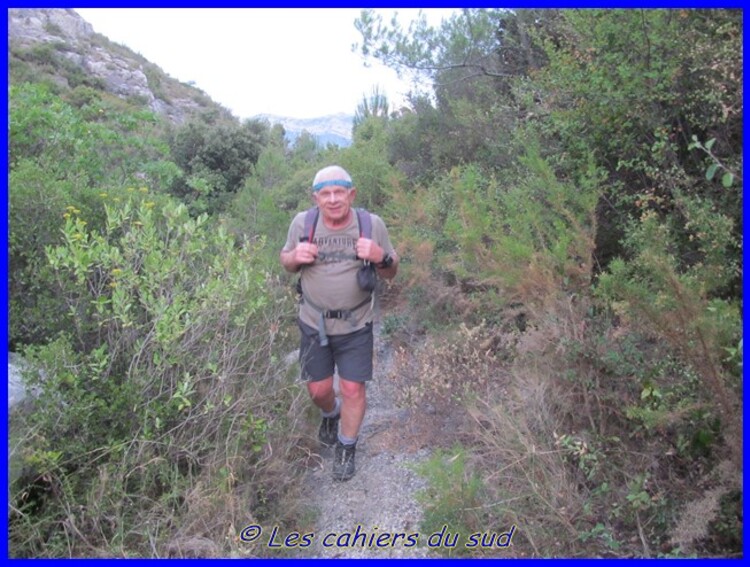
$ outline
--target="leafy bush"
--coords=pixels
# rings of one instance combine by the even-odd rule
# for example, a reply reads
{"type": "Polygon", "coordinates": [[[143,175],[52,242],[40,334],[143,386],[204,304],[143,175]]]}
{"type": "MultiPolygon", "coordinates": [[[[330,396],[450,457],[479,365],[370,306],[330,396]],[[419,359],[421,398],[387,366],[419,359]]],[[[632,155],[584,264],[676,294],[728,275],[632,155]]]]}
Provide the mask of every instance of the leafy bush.
{"type": "Polygon", "coordinates": [[[481,478],[471,472],[467,459],[467,451],[462,447],[457,445],[449,450],[437,450],[430,459],[416,466],[416,471],[428,481],[428,487],[417,493],[417,498],[424,506],[424,517],[420,524],[420,531],[426,536],[445,531],[445,536],[439,547],[432,542],[432,547],[437,547],[441,556],[461,556],[472,555],[470,535],[484,532],[487,525],[483,516],[481,503],[483,499],[481,478]]]}
{"type": "MultiPolygon", "coordinates": [[[[263,241],[238,247],[224,230],[212,226],[205,215],[193,220],[182,203],[152,201],[147,192],[134,192],[130,199],[106,205],[104,228],[93,231],[77,209],[70,209],[64,222],[64,244],[48,246],[45,251],[72,323],[55,341],[25,350],[31,365],[44,372],[31,383],[41,393],[25,418],[28,435],[24,445],[27,480],[13,491],[14,514],[11,521],[10,544],[12,556],[139,555],[167,556],[178,552],[180,539],[210,536],[268,518],[294,478],[290,473],[279,479],[277,455],[285,455],[295,441],[293,409],[298,390],[278,370],[277,346],[282,340],[279,319],[287,315],[278,307],[266,274],[256,263],[263,241]],[[242,487],[245,506],[239,508],[233,501],[236,488],[242,487]],[[214,510],[211,518],[201,513],[206,506],[214,510]],[[232,505],[214,508],[221,501],[232,505]]],[[[230,549],[214,549],[215,554],[227,553],[230,549]]]]}
{"type": "Polygon", "coordinates": [[[700,380],[694,391],[711,401],[717,416],[721,418],[727,442],[737,462],[741,461],[741,411],[737,405],[741,388],[737,365],[728,365],[726,353],[737,347],[741,339],[741,322],[739,306],[733,301],[714,296],[737,276],[739,259],[733,255],[734,239],[730,227],[733,222],[699,199],[677,195],[676,205],[687,220],[685,228],[675,226],[673,218],[664,223],[646,204],[639,220],[632,225],[626,242],[631,252],[631,259],[613,261],[609,272],[601,277],[598,293],[612,302],[625,324],[666,342],[682,361],[691,367],[700,380]],[[693,260],[687,267],[675,251],[681,249],[679,243],[686,229],[693,244],[693,260]]]}
{"type": "Polygon", "coordinates": [[[262,122],[249,120],[240,125],[227,121],[216,121],[195,119],[179,127],[172,136],[170,143],[173,159],[185,174],[174,180],[170,192],[188,205],[194,215],[202,213],[219,213],[225,210],[231,197],[238,192],[254,166],[268,137],[268,126],[262,122]]]}
{"type": "MultiPolygon", "coordinates": [[[[488,499],[502,503],[488,510],[495,522],[520,522],[525,528],[520,532],[538,556],[597,556],[614,557],[730,553],[731,542],[714,547],[718,541],[729,542],[741,529],[741,520],[733,522],[729,505],[722,509],[724,535],[719,538],[712,522],[719,522],[719,507],[706,508],[702,523],[691,516],[698,502],[708,503],[707,488],[716,500],[732,495],[739,487],[739,474],[730,445],[732,432],[717,424],[717,407],[707,402],[704,378],[673,347],[669,339],[646,332],[649,327],[630,323],[626,326],[586,300],[571,298],[557,303],[547,302],[545,314],[519,337],[506,380],[492,380],[484,394],[468,399],[468,410],[475,423],[471,436],[476,469],[484,480],[488,499]],[[509,507],[507,494],[520,495],[509,507]]],[[[461,375],[473,375],[471,369],[464,369],[461,375]]]]}
{"type": "Polygon", "coordinates": [[[125,197],[129,182],[138,188],[144,183],[136,174],[154,181],[157,193],[174,174],[174,165],[168,159],[166,145],[155,138],[158,126],[151,114],[112,108],[89,91],[76,91],[86,98],[75,108],[40,85],[12,85],[10,91],[11,126],[10,131],[9,227],[10,261],[14,268],[10,274],[10,300],[11,305],[10,336],[12,346],[46,341],[69,323],[60,311],[53,282],[44,261],[44,248],[60,242],[66,206],[79,210],[92,230],[97,230],[105,224],[102,194],[115,198],[125,197]]]}

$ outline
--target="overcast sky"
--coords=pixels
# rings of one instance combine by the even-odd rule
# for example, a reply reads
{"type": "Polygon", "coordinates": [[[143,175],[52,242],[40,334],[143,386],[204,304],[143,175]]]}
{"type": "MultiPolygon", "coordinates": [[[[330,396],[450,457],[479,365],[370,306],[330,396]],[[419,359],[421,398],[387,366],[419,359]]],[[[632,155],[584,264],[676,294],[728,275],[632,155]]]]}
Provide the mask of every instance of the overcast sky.
{"type": "MultiPolygon", "coordinates": [[[[230,8],[226,9],[190,8],[76,8],[77,12],[99,33],[139,53],[173,77],[183,82],[191,82],[240,118],[269,114],[298,118],[313,118],[341,112],[352,115],[365,95],[370,95],[376,86],[387,95],[392,107],[402,102],[410,87],[409,83],[397,79],[395,72],[371,60],[371,67],[366,69],[362,57],[350,48],[355,43],[361,43],[361,37],[354,27],[354,21],[360,14],[361,9],[327,8],[288,8],[284,9],[230,8]]],[[[378,10],[387,22],[396,11],[404,28],[418,15],[419,9],[394,8],[378,10]]],[[[422,9],[431,24],[437,25],[452,13],[452,9],[422,9]]]]}

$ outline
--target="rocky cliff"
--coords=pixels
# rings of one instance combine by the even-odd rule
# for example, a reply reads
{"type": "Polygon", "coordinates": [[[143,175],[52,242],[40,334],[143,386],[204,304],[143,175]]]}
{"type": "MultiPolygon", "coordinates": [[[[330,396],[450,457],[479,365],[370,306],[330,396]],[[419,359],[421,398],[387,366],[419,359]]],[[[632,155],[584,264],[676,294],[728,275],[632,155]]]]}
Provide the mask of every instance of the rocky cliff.
{"type": "Polygon", "coordinates": [[[60,91],[88,88],[101,90],[132,103],[145,106],[175,123],[182,123],[191,113],[213,110],[231,119],[231,112],[214,102],[202,90],[172,78],[157,66],[126,47],[112,42],[104,36],[95,32],[92,26],[71,9],[8,9],[10,83],[26,81],[50,83],[60,91]]]}

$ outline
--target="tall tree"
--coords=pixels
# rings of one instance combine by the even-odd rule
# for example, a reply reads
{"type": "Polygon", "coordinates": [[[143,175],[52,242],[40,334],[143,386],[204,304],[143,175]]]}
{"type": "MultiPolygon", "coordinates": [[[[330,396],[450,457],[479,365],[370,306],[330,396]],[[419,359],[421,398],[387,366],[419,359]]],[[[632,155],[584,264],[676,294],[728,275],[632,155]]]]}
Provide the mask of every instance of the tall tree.
{"type": "Polygon", "coordinates": [[[365,96],[357,107],[353,121],[353,133],[367,118],[374,117],[384,119],[388,119],[389,109],[389,104],[388,99],[385,93],[381,92],[380,88],[376,86],[369,97],[365,96]]]}
{"type": "MultiPolygon", "coordinates": [[[[394,19],[386,25],[380,16],[365,10],[355,24],[362,35],[362,43],[357,46],[365,58],[375,57],[401,74],[410,74],[430,83],[438,113],[425,121],[432,124],[437,119],[436,136],[432,136],[429,168],[438,170],[472,162],[480,162],[494,170],[506,167],[509,159],[507,133],[514,129],[519,116],[525,115],[525,100],[520,100],[514,85],[547,62],[540,44],[533,41],[534,32],[538,27],[551,26],[559,17],[557,10],[529,11],[465,9],[437,27],[428,27],[424,14],[405,29],[394,19]]],[[[412,111],[421,114],[432,115],[420,94],[414,94],[412,111]]]]}
{"type": "Polygon", "coordinates": [[[172,155],[184,174],[173,185],[171,192],[190,205],[192,213],[211,212],[220,212],[234,193],[240,190],[245,179],[250,173],[268,139],[269,127],[267,123],[261,121],[247,120],[240,124],[234,122],[222,121],[210,123],[200,119],[196,119],[180,127],[173,135],[171,141],[172,155]]]}

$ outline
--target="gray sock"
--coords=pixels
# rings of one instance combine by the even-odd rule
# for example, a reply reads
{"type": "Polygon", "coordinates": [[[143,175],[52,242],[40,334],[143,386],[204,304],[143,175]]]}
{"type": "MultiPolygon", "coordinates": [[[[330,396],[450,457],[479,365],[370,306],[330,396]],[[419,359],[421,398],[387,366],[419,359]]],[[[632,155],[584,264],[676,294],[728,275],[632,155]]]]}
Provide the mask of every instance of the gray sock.
{"type": "Polygon", "coordinates": [[[321,411],[322,417],[326,418],[330,418],[338,416],[340,413],[340,409],[341,403],[339,398],[335,398],[335,404],[334,409],[330,412],[325,412],[321,411]]]}
{"type": "Polygon", "coordinates": [[[340,431],[338,434],[338,438],[339,442],[343,444],[348,446],[356,444],[357,440],[357,437],[352,438],[344,436],[340,431]]]}

